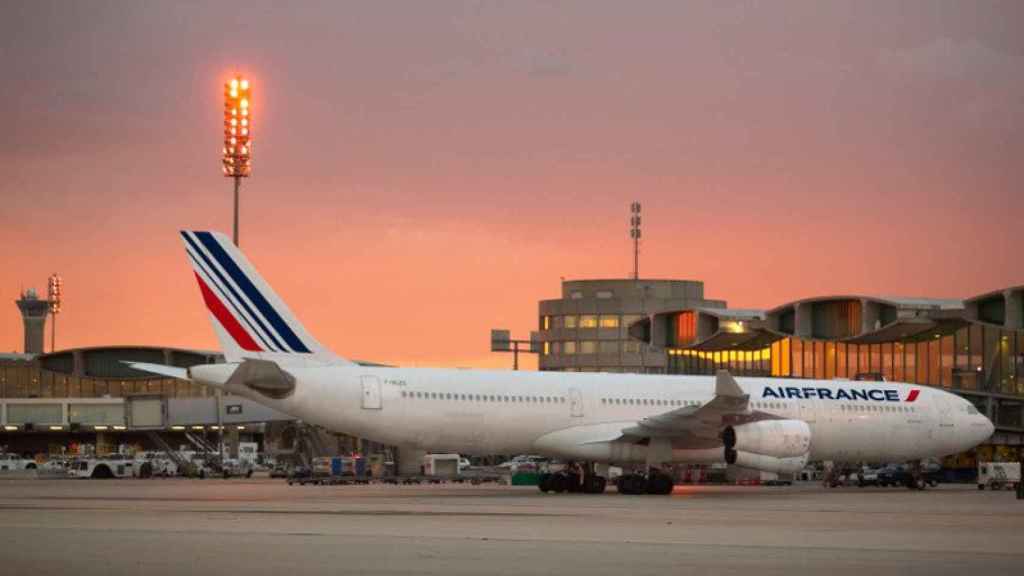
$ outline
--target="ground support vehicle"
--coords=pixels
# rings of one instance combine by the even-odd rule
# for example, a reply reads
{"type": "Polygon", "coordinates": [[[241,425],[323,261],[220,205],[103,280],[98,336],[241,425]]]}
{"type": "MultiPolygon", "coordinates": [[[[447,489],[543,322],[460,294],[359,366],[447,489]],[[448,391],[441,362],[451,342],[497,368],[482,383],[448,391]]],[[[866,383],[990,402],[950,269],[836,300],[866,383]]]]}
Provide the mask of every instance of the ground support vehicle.
{"type": "Polygon", "coordinates": [[[983,490],[987,488],[993,490],[1005,489],[1009,490],[1013,490],[1017,489],[1021,481],[1021,464],[1018,462],[983,462],[978,464],[978,489],[983,490]]]}
{"type": "Polygon", "coordinates": [[[119,455],[112,455],[105,457],[75,459],[69,464],[68,475],[75,478],[105,479],[114,478],[130,478],[134,476],[137,462],[119,455]]]}
{"type": "MultiPolygon", "coordinates": [[[[908,487],[913,485],[914,481],[914,472],[911,467],[905,464],[893,464],[884,467],[877,471],[877,476],[876,485],[883,487],[908,487]]],[[[941,468],[934,466],[927,466],[921,473],[921,480],[926,486],[934,487],[938,485],[941,479],[941,468]]]]}
{"type": "Polygon", "coordinates": [[[16,454],[6,453],[0,453],[0,471],[9,471],[32,470],[37,469],[37,463],[33,460],[16,454]]]}
{"type": "Polygon", "coordinates": [[[229,459],[221,462],[221,476],[226,479],[233,477],[241,477],[250,478],[253,474],[253,467],[249,461],[229,459]]]}
{"type": "Polygon", "coordinates": [[[287,478],[288,485],[299,484],[297,485],[316,484],[318,479],[314,475],[312,469],[304,466],[298,466],[293,468],[287,478]]]}
{"type": "Polygon", "coordinates": [[[858,487],[880,486],[879,469],[875,469],[865,466],[851,476],[858,487]]]}

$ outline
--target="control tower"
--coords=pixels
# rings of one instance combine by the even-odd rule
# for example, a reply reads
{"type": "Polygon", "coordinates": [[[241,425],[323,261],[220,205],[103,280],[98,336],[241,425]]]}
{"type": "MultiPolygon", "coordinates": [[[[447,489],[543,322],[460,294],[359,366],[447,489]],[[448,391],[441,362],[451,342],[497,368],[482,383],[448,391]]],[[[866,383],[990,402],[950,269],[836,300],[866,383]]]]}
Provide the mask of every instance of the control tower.
{"type": "Polygon", "coordinates": [[[41,300],[34,289],[28,289],[22,293],[20,299],[16,301],[23,318],[24,328],[24,354],[43,354],[45,324],[49,311],[49,301],[41,300]]]}

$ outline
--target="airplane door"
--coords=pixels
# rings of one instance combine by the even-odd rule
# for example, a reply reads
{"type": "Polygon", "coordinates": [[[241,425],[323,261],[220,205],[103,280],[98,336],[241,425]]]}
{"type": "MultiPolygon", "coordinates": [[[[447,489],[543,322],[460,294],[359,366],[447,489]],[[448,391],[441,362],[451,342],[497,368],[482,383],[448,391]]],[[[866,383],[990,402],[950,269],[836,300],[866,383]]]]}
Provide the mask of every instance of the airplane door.
{"type": "Polygon", "coordinates": [[[361,376],[362,390],[362,402],[361,407],[364,409],[371,409],[378,410],[382,408],[381,385],[379,378],[375,376],[361,376]]]}
{"type": "Polygon", "coordinates": [[[583,410],[583,402],[582,395],[579,389],[572,388],[569,390],[571,417],[581,417],[584,415],[583,410]]]}
{"type": "Polygon", "coordinates": [[[935,439],[939,444],[941,448],[945,449],[953,446],[955,438],[955,427],[951,404],[945,396],[941,394],[932,394],[933,406],[935,410],[935,422],[936,430],[935,439]]]}

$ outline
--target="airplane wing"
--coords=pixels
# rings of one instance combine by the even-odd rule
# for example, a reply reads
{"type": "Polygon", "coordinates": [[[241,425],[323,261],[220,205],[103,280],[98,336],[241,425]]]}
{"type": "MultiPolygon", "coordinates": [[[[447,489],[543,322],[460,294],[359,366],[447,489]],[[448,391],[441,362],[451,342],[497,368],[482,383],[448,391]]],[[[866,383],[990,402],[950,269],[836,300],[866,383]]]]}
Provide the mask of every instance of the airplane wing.
{"type": "Polygon", "coordinates": [[[187,368],[148,363],[138,362],[122,361],[122,363],[136,370],[162,376],[183,380],[189,380],[187,368]]]}
{"type": "Polygon", "coordinates": [[[672,438],[674,445],[685,444],[687,438],[695,440],[697,444],[703,445],[709,440],[717,440],[722,429],[728,425],[763,419],[765,415],[753,412],[749,409],[749,395],[742,390],[727,370],[719,370],[716,375],[714,399],[700,406],[687,406],[642,419],[635,425],[624,429],[622,433],[625,438],[672,438]]]}

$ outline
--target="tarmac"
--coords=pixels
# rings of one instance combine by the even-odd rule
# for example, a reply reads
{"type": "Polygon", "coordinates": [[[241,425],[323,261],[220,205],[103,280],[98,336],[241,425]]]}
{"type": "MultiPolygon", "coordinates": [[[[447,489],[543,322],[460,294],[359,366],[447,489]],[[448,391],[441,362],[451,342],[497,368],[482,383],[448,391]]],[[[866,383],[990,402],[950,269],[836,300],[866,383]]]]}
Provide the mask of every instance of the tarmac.
{"type": "Polygon", "coordinates": [[[284,481],[267,479],[38,480],[0,478],[0,564],[5,574],[104,576],[131,574],[151,576],[218,573],[251,576],[325,574],[435,574],[454,575],[505,574],[742,574],[747,575],[1012,574],[1024,569],[1024,503],[1011,492],[979,491],[972,485],[951,485],[921,492],[890,488],[823,488],[815,483],[788,487],[680,486],[672,496],[622,496],[611,489],[604,495],[542,494],[530,487],[449,485],[431,486],[288,486],[284,481]]]}

